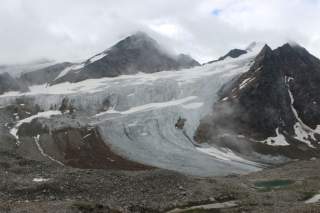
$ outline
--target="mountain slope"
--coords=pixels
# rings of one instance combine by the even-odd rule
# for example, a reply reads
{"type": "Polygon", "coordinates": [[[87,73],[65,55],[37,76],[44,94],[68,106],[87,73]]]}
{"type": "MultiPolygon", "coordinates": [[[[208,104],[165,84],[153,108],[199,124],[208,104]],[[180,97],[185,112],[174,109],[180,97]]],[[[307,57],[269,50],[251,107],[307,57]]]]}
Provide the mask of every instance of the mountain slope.
{"type": "Polygon", "coordinates": [[[48,83],[56,79],[63,70],[71,66],[72,64],[73,63],[65,62],[64,63],[60,63],[56,64],[43,68],[34,71],[23,73],[20,77],[20,79],[24,82],[28,83],[30,85],[34,85],[48,83]]]}
{"type": "Polygon", "coordinates": [[[17,80],[11,76],[10,77],[9,73],[5,72],[0,74],[0,94],[2,94],[9,91],[20,91],[24,92],[28,90],[27,86],[25,85],[21,82],[17,80]]]}
{"type": "Polygon", "coordinates": [[[152,73],[167,70],[178,70],[184,68],[188,68],[196,66],[200,64],[189,56],[181,54],[176,57],[165,52],[155,40],[151,38],[145,33],[140,32],[126,38],[107,50],[95,56],[80,64],[77,68],[73,68],[63,75],[58,77],[53,83],[54,84],[67,81],[72,82],[78,82],[87,79],[106,77],[113,77],[125,74],[134,74],[139,72],[152,73]]]}
{"type": "Polygon", "coordinates": [[[283,155],[292,158],[307,158],[320,155],[314,150],[318,145],[320,133],[316,128],[320,121],[320,112],[319,95],[320,87],[319,83],[320,77],[320,60],[311,55],[302,47],[286,44],[272,51],[267,45],[256,58],[254,64],[249,71],[243,74],[238,78],[225,85],[220,91],[220,100],[213,106],[213,115],[207,117],[202,120],[195,137],[198,142],[208,142],[232,148],[243,152],[243,146],[253,148],[254,151],[266,154],[279,155],[283,155]],[[250,141],[249,145],[241,141],[250,141]],[[229,137],[224,136],[229,134],[229,137]]]}
{"type": "Polygon", "coordinates": [[[6,73],[4,72],[10,73],[11,76],[16,77],[23,73],[30,72],[50,66],[56,62],[53,61],[48,59],[42,58],[44,59],[40,59],[32,61],[26,63],[14,64],[0,64],[0,73],[6,73]]]}

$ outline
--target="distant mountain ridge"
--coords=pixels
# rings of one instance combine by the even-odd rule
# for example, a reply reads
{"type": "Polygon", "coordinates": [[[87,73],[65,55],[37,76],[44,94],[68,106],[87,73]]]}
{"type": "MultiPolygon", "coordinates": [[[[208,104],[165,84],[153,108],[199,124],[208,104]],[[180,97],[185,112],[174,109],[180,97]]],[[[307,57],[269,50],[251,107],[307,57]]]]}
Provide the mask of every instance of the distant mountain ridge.
{"type": "MultiPolygon", "coordinates": [[[[161,47],[159,43],[145,33],[139,32],[120,41],[108,49],[80,63],[76,63],[66,62],[53,64],[52,61],[45,60],[37,61],[37,63],[41,63],[40,68],[26,71],[18,69],[21,66],[14,66],[14,73],[23,73],[18,77],[12,77],[12,81],[21,82],[18,84],[23,84],[23,88],[15,85],[18,83],[12,83],[13,87],[7,84],[2,84],[2,93],[12,90],[25,91],[27,86],[43,84],[56,84],[64,82],[77,82],[88,79],[95,79],[105,77],[115,77],[121,75],[126,75],[135,74],[139,72],[151,73],[168,70],[178,70],[186,68],[190,68],[196,66],[200,66],[199,63],[188,55],[184,54],[174,55],[168,53],[161,47]]],[[[0,67],[3,70],[11,70],[11,67],[5,66],[6,65],[0,67]]],[[[9,78],[6,74],[3,78],[9,78]]]]}

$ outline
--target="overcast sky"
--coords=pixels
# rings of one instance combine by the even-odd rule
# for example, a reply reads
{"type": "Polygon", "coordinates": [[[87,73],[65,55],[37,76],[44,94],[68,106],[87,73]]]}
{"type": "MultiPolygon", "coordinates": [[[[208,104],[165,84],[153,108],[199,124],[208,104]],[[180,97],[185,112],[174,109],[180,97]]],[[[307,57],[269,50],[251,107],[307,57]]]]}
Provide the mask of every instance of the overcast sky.
{"type": "Polygon", "coordinates": [[[0,9],[0,63],[11,63],[24,62],[41,58],[47,58],[61,61],[87,58],[96,53],[104,50],[122,38],[138,30],[145,31],[165,45],[174,51],[187,53],[202,62],[216,58],[232,48],[243,48],[253,41],[263,41],[274,47],[288,41],[296,41],[305,47],[316,56],[320,57],[320,0],[184,0],[1,0],[0,9]]]}

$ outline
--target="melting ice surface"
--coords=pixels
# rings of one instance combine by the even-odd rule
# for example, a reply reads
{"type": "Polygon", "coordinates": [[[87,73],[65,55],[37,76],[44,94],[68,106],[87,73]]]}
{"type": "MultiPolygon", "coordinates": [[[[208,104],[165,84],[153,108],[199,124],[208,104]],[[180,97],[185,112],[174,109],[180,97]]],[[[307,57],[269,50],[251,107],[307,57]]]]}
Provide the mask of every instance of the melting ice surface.
{"type": "Polygon", "coordinates": [[[246,173],[259,169],[255,164],[247,161],[229,150],[223,150],[213,147],[196,147],[193,136],[201,118],[211,113],[212,105],[218,98],[217,93],[223,84],[242,73],[248,71],[254,58],[260,49],[256,50],[235,59],[229,59],[200,67],[178,71],[165,71],[151,74],[139,73],[135,75],[125,75],[113,78],[91,79],[76,83],[63,83],[55,85],[39,85],[30,87],[30,92],[25,93],[9,92],[0,96],[0,106],[10,103],[18,96],[28,96],[35,97],[35,102],[40,105],[43,109],[47,110],[54,105],[60,105],[62,100],[66,96],[74,101],[74,104],[78,110],[86,111],[91,125],[97,126],[105,142],[117,153],[129,159],[157,167],[183,172],[188,174],[204,176],[219,175],[226,175],[232,173],[246,173]],[[186,119],[183,129],[176,128],[175,125],[180,118],[186,119]],[[102,105],[107,99],[110,106],[108,110],[101,112],[102,105]]]}

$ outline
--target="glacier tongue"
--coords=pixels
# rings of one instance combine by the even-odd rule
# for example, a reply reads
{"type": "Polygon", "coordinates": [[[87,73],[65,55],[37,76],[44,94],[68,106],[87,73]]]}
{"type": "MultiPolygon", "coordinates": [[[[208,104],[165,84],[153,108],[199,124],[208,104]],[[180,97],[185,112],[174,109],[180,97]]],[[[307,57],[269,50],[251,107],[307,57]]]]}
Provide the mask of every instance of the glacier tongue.
{"type": "Polygon", "coordinates": [[[245,173],[259,169],[253,164],[242,161],[234,157],[227,160],[201,151],[194,146],[193,136],[201,118],[212,112],[212,106],[218,97],[217,93],[221,86],[239,74],[248,71],[257,52],[252,52],[235,59],[229,59],[200,67],[178,71],[167,71],[150,74],[141,73],[134,75],[111,78],[91,79],[75,83],[63,83],[51,86],[45,85],[30,86],[30,92],[24,93],[10,92],[0,96],[0,105],[10,104],[18,97],[32,97],[35,103],[45,110],[48,110],[54,106],[60,106],[62,99],[67,96],[79,112],[85,112],[85,116],[89,117],[90,125],[97,126],[105,142],[111,147],[113,151],[129,159],[157,167],[174,170],[194,175],[208,176],[213,175],[226,175],[232,173],[245,173]],[[107,99],[110,106],[107,111],[101,112],[102,105],[107,99]],[[179,119],[185,119],[184,125],[178,129],[176,125],[179,119]]]}

